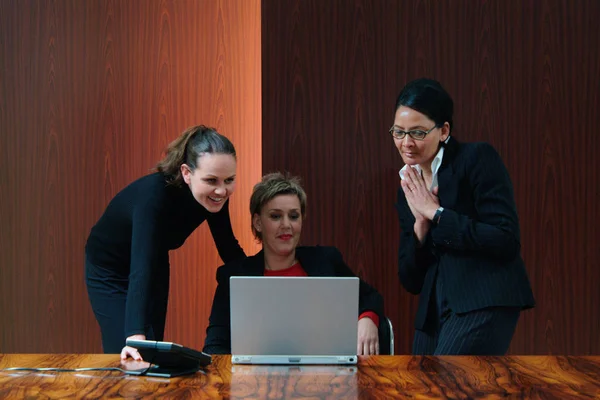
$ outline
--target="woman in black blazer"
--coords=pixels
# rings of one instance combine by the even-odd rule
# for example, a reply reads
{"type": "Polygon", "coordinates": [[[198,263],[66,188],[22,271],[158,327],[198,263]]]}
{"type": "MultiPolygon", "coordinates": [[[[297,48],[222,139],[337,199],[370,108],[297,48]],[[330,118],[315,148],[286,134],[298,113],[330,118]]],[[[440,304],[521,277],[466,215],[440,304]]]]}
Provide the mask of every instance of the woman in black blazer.
{"type": "Polygon", "coordinates": [[[451,136],[454,101],[436,80],[418,79],[406,85],[397,98],[394,124],[390,132],[405,165],[400,171],[401,185],[396,206],[400,220],[401,234],[399,250],[399,278],[404,287],[411,293],[420,295],[412,354],[463,354],[496,355],[505,354],[510,344],[521,310],[533,307],[535,303],[520,251],[519,225],[510,177],[498,153],[487,143],[460,143],[451,136]]]}
{"type": "MultiPolygon", "coordinates": [[[[263,244],[263,250],[253,256],[226,264],[217,270],[218,286],[215,293],[203,352],[211,354],[231,354],[230,301],[229,281],[231,276],[355,276],[343,260],[342,256],[336,248],[316,246],[298,247],[306,205],[306,195],[297,178],[287,177],[279,173],[267,174],[254,188],[250,202],[252,229],[254,236],[263,244]]],[[[384,324],[383,297],[375,290],[361,279],[359,287],[358,334],[357,355],[379,354],[378,326],[380,321],[384,324]]]]}

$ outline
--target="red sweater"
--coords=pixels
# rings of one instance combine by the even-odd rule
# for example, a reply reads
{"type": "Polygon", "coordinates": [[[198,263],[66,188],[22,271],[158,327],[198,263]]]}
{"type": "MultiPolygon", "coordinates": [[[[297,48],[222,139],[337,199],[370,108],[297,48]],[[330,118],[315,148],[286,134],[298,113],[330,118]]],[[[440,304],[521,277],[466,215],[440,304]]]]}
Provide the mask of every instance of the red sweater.
{"type": "MultiPolygon", "coordinates": [[[[299,277],[308,276],[302,267],[299,262],[287,268],[282,270],[275,271],[264,269],[264,276],[272,276],[299,277]]],[[[379,326],[379,319],[378,315],[374,312],[370,311],[365,311],[359,316],[359,320],[366,317],[371,319],[375,324],[377,326],[379,326]]]]}

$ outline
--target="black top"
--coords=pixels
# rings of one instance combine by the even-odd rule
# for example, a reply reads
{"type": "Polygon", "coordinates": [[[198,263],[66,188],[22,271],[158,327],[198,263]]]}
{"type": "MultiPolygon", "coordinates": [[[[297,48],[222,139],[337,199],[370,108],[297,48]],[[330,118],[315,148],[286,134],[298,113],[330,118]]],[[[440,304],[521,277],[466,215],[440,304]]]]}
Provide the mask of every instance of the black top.
{"type": "Polygon", "coordinates": [[[165,176],[159,172],[140,178],[123,189],[111,200],[104,213],[91,231],[86,246],[86,256],[91,263],[104,267],[129,278],[125,327],[126,336],[143,333],[146,320],[146,308],[151,295],[150,291],[154,268],[168,268],[168,251],[180,247],[191,233],[203,222],[207,220],[220,257],[225,262],[246,257],[232,231],[228,208],[228,200],[218,213],[210,213],[195,200],[188,186],[178,187],[166,183],[165,176]]]}
{"type": "MultiPolygon", "coordinates": [[[[210,354],[231,354],[230,299],[230,276],[264,276],[264,254],[262,250],[254,256],[232,262],[218,268],[217,275],[218,284],[213,301],[203,352],[210,354]]],[[[309,246],[296,248],[296,257],[308,276],[339,277],[352,277],[356,276],[345,263],[340,252],[334,247],[309,246]]],[[[376,290],[361,279],[359,286],[359,308],[357,312],[357,317],[364,312],[373,311],[379,316],[380,326],[385,323],[383,298],[376,290]]]]}
{"type": "Polygon", "coordinates": [[[423,246],[418,248],[413,226],[415,221],[402,189],[398,190],[398,201],[396,205],[402,230],[399,249],[399,278],[405,288],[413,294],[421,294],[415,325],[417,329],[423,329],[428,315],[428,308],[436,279],[443,279],[450,308],[458,314],[494,306],[502,306],[528,308],[533,307],[535,302],[521,255],[519,222],[510,177],[500,157],[493,147],[486,143],[473,143],[461,144],[451,137],[445,147],[442,163],[438,172],[438,189],[440,205],[444,208],[438,224],[432,224],[423,246]]]}

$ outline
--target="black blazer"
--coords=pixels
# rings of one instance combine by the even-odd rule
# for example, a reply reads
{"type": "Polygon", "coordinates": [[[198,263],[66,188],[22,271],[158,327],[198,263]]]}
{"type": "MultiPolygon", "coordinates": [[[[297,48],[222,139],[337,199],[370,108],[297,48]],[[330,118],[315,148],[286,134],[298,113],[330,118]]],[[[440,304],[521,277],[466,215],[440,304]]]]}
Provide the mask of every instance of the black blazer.
{"type": "Polygon", "coordinates": [[[398,201],[396,205],[400,221],[401,233],[399,252],[399,278],[404,287],[413,294],[421,294],[415,324],[416,329],[423,329],[427,320],[429,302],[436,277],[442,279],[450,308],[458,314],[493,306],[514,306],[524,308],[534,307],[535,301],[520,253],[520,230],[510,177],[500,157],[493,147],[486,143],[461,144],[451,137],[445,147],[442,164],[438,172],[439,201],[444,210],[438,225],[432,224],[423,247],[416,249],[417,240],[414,234],[414,219],[401,187],[398,191],[398,201]]]}
{"type": "MultiPolygon", "coordinates": [[[[217,273],[218,285],[214,296],[211,314],[209,320],[203,352],[210,354],[231,354],[230,313],[230,292],[229,285],[231,276],[264,276],[264,255],[262,250],[254,256],[228,263],[218,268],[217,273]]],[[[308,276],[326,276],[352,277],[356,276],[345,263],[340,252],[334,247],[296,247],[296,257],[308,276]]],[[[381,326],[385,323],[382,296],[373,288],[361,279],[359,289],[359,308],[357,316],[366,311],[374,311],[379,317],[381,326]]]]}

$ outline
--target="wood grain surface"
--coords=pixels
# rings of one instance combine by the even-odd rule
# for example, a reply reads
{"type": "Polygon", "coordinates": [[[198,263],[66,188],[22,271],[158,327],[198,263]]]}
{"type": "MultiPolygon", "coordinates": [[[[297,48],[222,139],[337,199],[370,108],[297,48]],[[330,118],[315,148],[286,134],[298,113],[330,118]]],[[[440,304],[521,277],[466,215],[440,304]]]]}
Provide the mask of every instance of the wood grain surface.
{"type": "Polygon", "coordinates": [[[396,328],[396,354],[410,354],[417,301],[401,287],[397,274],[399,227],[395,205],[402,161],[387,130],[393,123],[396,96],[407,81],[424,76],[440,80],[455,101],[454,136],[461,142],[489,141],[501,155],[512,178],[521,228],[522,253],[538,305],[522,315],[509,353],[516,354],[600,354],[600,245],[600,211],[596,200],[600,191],[600,143],[597,118],[600,102],[600,2],[593,0],[394,1],[390,0],[262,0],[263,171],[287,170],[302,177],[308,196],[308,218],[305,222],[302,243],[338,246],[351,268],[383,293],[386,311],[396,328]]]}
{"type": "Polygon", "coordinates": [[[119,372],[23,372],[1,370],[10,367],[61,367],[65,368],[114,366],[123,368],[116,355],[73,355],[12,354],[0,356],[0,398],[105,398],[109,397],[130,398],[231,398],[368,399],[409,398],[424,399],[522,398],[537,399],[593,398],[600,395],[600,357],[526,356],[486,357],[448,356],[440,357],[382,356],[360,357],[357,366],[231,366],[231,356],[216,356],[209,367],[193,375],[168,379],[125,375],[119,372]]]}
{"type": "MultiPolygon", "coordinates": [[[[246,251],[253,254],[257,247],[249,229],[248,202],[252,186],[261,177],[260,30],[260,4],[259,0],[137,1],[122,0],[58,1],[34,0],[18,1],[0,1],[0,282],[0,352],[101,352],[99,329],[89,304],[84,282],[84,245],[90,230],[112,197],[128,183],[150,172],[168,144],[189,126],[200,124],[212,125],[232,140],[238,152],[237,191],[230,200],[234,231],[246,251]]],[[[221,263],[206,223],[193,234],[182,248],[171,253],[171,296],[167,319],[166,338],[201,349],[216,283],[215,270],[221,263]]]]}
{"type": "MultiPolygon", "coordinates": [[[[248,226],[247,203],[251,188],[263,172],[286,169],[302,177],[309,196],[303,243],[337,245],[352,268],[384,294],[386,310],[396,329],[396,353],[410,353],[416,300],[401,288],[396,271],[399,230],[394,204],[401,161],[387,132],[393,118],[395,96],[406,81],[425,75],[441,80],[455,100],[455,136],[462,141],[488,141],[498,149],[512,177],[521,224],[522,252],[538,303],[535,309],[522,314],[510,352],[514,354],[600,354],[600,255],[599,212],[595,201],[600,191],[597,120],[600,101],[600,2],[593,0],[396,1],[392,0],[87,0],[0,0],[0,312],[0,352],[100,352],[99,330],[88,303],[83,276],[83,248],[88,232],[110,199],[129,182],[149,172],[170,140],[190,124],[212,124],[232,139],[239,151],[238,190],[232,199],[234,230],[249,254],[257,250],[248,226]]],[[[172,255],[172,293],[167,325],[167,338],[197,348],[201,347],[215,284],[214,271],[220,262],[205,225],[172,255]]]]}

